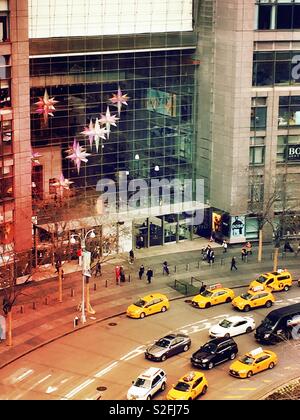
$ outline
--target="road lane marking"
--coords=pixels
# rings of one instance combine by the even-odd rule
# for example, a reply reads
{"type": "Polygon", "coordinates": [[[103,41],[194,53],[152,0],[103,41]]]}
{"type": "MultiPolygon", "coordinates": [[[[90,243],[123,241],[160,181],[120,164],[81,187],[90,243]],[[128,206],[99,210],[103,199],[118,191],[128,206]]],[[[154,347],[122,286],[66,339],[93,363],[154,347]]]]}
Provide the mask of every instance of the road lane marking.
{"type": "Polygon", "coordinates": [[[38,385],[44,382],[52,376],[51,374],[50,374],[46,376],[36,383],[36,385],[38,385]]]}
{"type": "Polygon", "coordinates": [[[46,391],[46,394],[50,394],[58,390],[58,388],[56,387],[49,386],[46,391]]]}
{"type": "Polygon", "coordinates": [[[119,362],[115,362],[113,363],[104,369],[100,371],[96,374],[95,373],[94,377],[99,378],[103,376],[111,370],[116,366],[120,363],[119,362]]]}
{"type": "Polygon", "coordinates": [[[78,386],[67,394],[63,397],[69,399],[72,398],[81,391],[94,382],[95,382],[95,379],[90,379],[84,382],[80,385],[78,386]]]}
{"type": "Polygon", "coordinates": [[[146,346],[142,345],[133,350],[118,360],[123,361],[128,361],[144,353],[146,349],[146,346]]]}
{"type": "Polygon", "coordinates": [[[242,395],[227,395],[229,396],[224,396],[224,399],[230,399],[234,400],[237,399],[241,399],[245,397],[242,395]]]}
{"type": "Polygon", "coordinates": [[[32,374],[34,371],[31,369],[28,370],[24,373],[15,379],[15,382],[19,382],[21,381],[32,374]]]}
{"type": "Polygon", "coordinates": [[[239,390],[244,391],[254,391],[258,389],[256,388],[239,388],[239,390]]]}

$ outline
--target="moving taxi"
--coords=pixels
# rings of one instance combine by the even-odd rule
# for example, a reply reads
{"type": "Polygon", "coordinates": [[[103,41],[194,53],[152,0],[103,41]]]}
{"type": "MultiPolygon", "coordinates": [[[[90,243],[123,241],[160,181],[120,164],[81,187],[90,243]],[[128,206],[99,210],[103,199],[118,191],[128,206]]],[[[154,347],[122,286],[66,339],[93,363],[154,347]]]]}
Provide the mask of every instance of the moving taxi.
{"type": "Polygon", "coordinates": [[[266,273],[261,275],[255,280],[250,284],[250,290],[258,286],[262,286],[266,289],[270,289],[275,292],[280,291],[288,291],[292,286],[293,279],[291,275],[288,271],[284,270],[280,270],[270,273],[266,273]]]}
{"type": "Polygon", "coordinates": [[[258,348],[246,354],[236,361],[230,366],[230,375],[240,378],[249,378],[258,373],[262,371],[274,368],[278,362],[277,356],[274,352],[267,350],[263,350],[262,348],[258,348]]]}
{"type": "Polygon", "coordinates": [[[127,316],[131,318],[138,318],[142,319],[146,316],[161,312],[165,312],[169,309],[170,305],[168,298],[164,295],[159,293],[156,293],[149,295],[139,299],[134,304],[130,305],[127,309],[127,316]]]}
{"type": "Polygon", "coordinates": [[[179,379],[178,383],[168,392],[167,396],[167,400],[194,400],[200,396],[200,395],[204,395],[207,391],[208,383],[204,374],[200,372],[196,372],[192,371],[194,372],[190,372],[179,379]]]}
{"type": "Polygon", "coordinates": [[[231,303],[235,296],[233,290],[227,288],[223,288],[221,284],[217,284],[209,287],[201,293],[193,298],[192,303],[193,306],[199,308],[209,308],[212,306],[224,303],[231,303]]]}
{"type": "Polygon", "coordinates": [[[254,309],[258,307],[263,307],[270,308],[275,301],[275,299],[271,292],[266,290],[262,287],[256,287],[252,290],[248,290],[248,292],[241,295],[235,298],[232,302],[233,307],[246,312],[250,311],[250,309],[254,309]]]}

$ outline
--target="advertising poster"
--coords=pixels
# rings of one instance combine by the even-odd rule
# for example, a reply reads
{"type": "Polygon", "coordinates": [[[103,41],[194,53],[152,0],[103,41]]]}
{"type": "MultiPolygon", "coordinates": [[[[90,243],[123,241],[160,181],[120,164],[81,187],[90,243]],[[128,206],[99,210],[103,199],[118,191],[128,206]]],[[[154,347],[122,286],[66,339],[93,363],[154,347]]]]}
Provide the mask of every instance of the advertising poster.
{"type": "Polygon", "coordinates": [[[245,216],[233,216],[235,217],[231,217],[231,223],[230,242],[232,243],[237,242],[235,243],[244,242],[246,239],[246,231],[245,226],[246,228],[246,223],[245,216]]]}
{"type": "Polygon", "coordinates": [[[171,93],[155,89],[149,88],[147,96],[147,110],[157,112],[157,113],[171,117],[176,117],[176,95],[171,93]]]}

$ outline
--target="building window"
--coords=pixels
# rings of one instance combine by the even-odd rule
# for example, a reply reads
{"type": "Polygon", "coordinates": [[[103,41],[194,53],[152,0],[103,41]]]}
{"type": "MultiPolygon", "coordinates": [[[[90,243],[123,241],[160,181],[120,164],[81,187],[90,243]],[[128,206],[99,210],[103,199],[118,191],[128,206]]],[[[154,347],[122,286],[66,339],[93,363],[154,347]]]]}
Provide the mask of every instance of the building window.
{"type": "Polygon", "coordinates": [[[12,140],[12,121],[3,121],[0,125],[0,156],[3,156],[8,155],[13,153],[12,140]]]}
{"type": "MultiPolygon", "coordinates": [[[[300,145],[300,135],[292,135],[288,136],[278,136],[277,141],[277,163],[291,162],[292,163],[296,161],[296,160],[289,160],[288,155],[288,146],[293,145],[300,145]]],[[[299,160],[296,162],[299,163],[299,160]]]]}
{"type": "Polygon", "coordinates": [[[263,202],[264,196],[264,179],[263,175],[257,175],[253,176],[249,176],[249,194],[248,198],[249,202],[251,205],[255,205],[255,203],[259,203],[263,202]]]}
{"type": "Polygon", "coordinates": [[[265,156],[265,138],[263,137],[252,137],[250,140],[250,151],[249,164],[252,165],[260,165],[264,164],[265,156]]]}
{"type": "Polygon", "coordinates": [[[263,97],[255,97],[257,98],[252,98],[251,119],[251,131],[255,131],[264,130],[266,129],[267,113],[267,98],[263,97]]]}
{"type": "Polygon", "coordinates": [[[289,85],[299,83],[300,81],[300,70],[299,66],[300,58],[300,51],[278,51],[276,52],[255,52],[253,60],[253,86],[289,85]]]}
{"type": "Polygon", "coordinates": [[[300,96],[282,96],[279,100],[279,107],[278,128],[290,128],[294,127],[298,128],[300,125],[300,96]]]}
{"type": "Polygon", "coordinates": [[[9,40],[9,15],[8,0],[0,0],[0,42],[4,42],[8,40],[9,40]]]}
{"type": "Polygon", "coordinates": [[[257,19],[256,28],[259,30],[287,30],[300,29],[300,7],[299,0],[257,0],[257,19]]]}

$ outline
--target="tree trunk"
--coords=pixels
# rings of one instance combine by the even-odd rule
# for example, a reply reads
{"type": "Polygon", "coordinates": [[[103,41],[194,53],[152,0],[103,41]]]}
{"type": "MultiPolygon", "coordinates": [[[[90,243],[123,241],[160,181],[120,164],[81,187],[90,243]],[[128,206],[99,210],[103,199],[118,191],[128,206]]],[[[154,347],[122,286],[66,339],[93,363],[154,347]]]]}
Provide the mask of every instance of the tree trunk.
{"type": "Polygon", "coordinates": [[[10,310],[7,314],[6,320],[7,326],[7,345],[11,347],[13,345],[12,340],[12,311],[10,310]]]}
{"type": "Polygon", "coordinates": [[[263,240],[263,232],[261,228],[259,231],[259,240],[258,257],[258,262],[261,262],[262,260],[262,256],[263,240]]]}
{"type": "Polygon", "coordinates": [[[90,288],[89,281],[87,281],[86,284],[86,309],[87,313],[91,314],[95,314],[96,313],[93,309],[90,303],[90,288]]]}
{"type": "Polygon", "coordinates": [[[280,248],[276,247],[274,250],[274,261],[273,270],[275,273],[278,269],[278,262],[279,252],[280,248]]]}
{"type": "Polygon", "coordinates": [[[58,299],[61,304],[63,301],[63,290],[62,271],[62,267],[59,267],[58,274],[58,299]]]}

